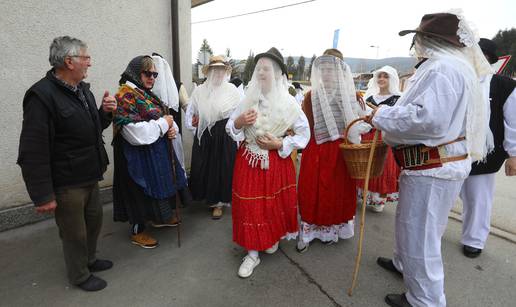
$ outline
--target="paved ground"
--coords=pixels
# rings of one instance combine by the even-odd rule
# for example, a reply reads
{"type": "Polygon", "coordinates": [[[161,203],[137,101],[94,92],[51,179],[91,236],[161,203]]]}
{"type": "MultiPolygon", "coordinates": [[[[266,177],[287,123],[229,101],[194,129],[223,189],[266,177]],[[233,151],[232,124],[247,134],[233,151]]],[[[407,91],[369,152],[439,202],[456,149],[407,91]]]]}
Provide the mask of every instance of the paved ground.
{"type": "MultiPolygon", "coordinates": [[[[385,306],[382,299],[386,293],[399,293],[405,290],[402,281],[394,275],[384,271],[374,263],[377,256],[389,256],[392,251],[394,208],[388,208],[381,214],[367,213],[364,251],[358,286],[353,297],[347,297],[346,290],[350,283],[357,240],[340,241],[337,245],[327,246],[317,243],[310,246],[310,250],[302,256],[295,251],[293,242],[282,242],[280,251],[273,255],[262,255],[262,262],[251,278],[243,280],[235,274],[245,252],[231,242],[231,221],[229,213],[220,222],[209,219],[208,210],[201,206],[194,206],[185,210],[182,248],[176,247],[176,233],[174,229],[164,229],[153,231],[162,245],[155,250],[144,250],[129,243],[127,225],[111,222],[111,207],[106,205],[103,229],[99,244],[99,256],[114,260],[114,269],[98,274],[109,282],[108,288],[98,293],[87,293],[69,285],[66,280],[60,244],[53,220],[0,233],[0,305],[5,306],[268,306],[385,306]]],[[[494,236],[489,239],[487,248],[480,258],[472,260],[464,257],[460,250],[459,239],[460,223],[450,220],[443,244],[446,278],[446,291],[449,306],[513,306],[516,299],[516,244],[494,236]]]]}
{"type": "MultiPolygon", "coordinates": [[[[496,174],[495,193],[491,222],[494,227],[509,233],[512,237],[516,238],[516,177],[509,177],[505,176],[504,167],[496,174]]],[[[453,210],[456,212],[462,212],[460,202],[457,205],[453,210]]]]}

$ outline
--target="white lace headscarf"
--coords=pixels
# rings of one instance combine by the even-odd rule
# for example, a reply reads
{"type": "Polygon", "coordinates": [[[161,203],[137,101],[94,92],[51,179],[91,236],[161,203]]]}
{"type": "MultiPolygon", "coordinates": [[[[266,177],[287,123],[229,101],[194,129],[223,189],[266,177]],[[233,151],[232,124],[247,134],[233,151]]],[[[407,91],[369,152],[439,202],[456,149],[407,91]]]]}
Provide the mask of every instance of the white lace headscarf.
{"type": "Polygon", "coordinates": [[[201,85],[195,89],[191,100],[198,111],[199,121],[197,129],[197,136],[200,143],[203,132],[208,128],[208,132],[214,126],[216,122],[229,117],[240,101],[240,94],[234,85],[229,82],[229,71],[223,67],[218,67],[208,69],[206,81],[201,85]]]}
{"type": "Polygon", "coordinates": [[[387,65],[373,72],[373,76],[368,83],[368,88],[366,92],[364,97],[367,98],[371,96],[377,95],[380,91],[378,83],[378,77],[381,72],[385,73],[389,76],[388,80],[389,84],[389,93],[393,95],[401,95],[399,87],[399,79],[398,74],[396,69],[387,65]]]}
{"type": "Polygon", "coordinates": [[[291,128],[302,112],[294,97],[289,94],[287,78],[282,73],[280,66],[274,61],[266,57],[262,57],[257,62],[251,80],[247,89],[245,97],[242,102],[242,113],[253,108],[257,113],[257,121],[252,125],[244,128],[244,132],[246,140],[246,150],[244,154],[252,167],[257,166],[259,162],[262,169],[268,169],[269,165],[268,150],[260,149],[256,142],[257,138],[268,133],[278,138],[283,138],[286,134],[287,130],[291,128]]]}
{"type": "Polygon", "coordinates": [[[452,57],[457,61],[464,63],[466,67],[471,68],[471,75],[464,75],[466,83],[466,89],[465,93],[471,97],[467,108],[466,121],[466,139],[468,152],[473,161],[478,161],[483,160],[490,151],[494,149],[493,135],[489,128],[489,100],[488,93],[482,90],[480,80],[493,72],[492,68],[487,61],[478,44],[479,40],[479,36],[470,23],[464,18],[459,10],[456,10],[448,13],[455,14],[459,20],[457,35],[460,41],[465,47],[457,47],[438,39],[417,34],[415,35],[414,50],[415,56],[419,58],[429,58],[452,57]]]}
{"type": "Polygon", "coordinates": [[[158,76],[155,81],[152,91],[158,96],[165,105],[177,112],[179,107],[179,97],[177,88],[168,62],[160,56],[152,56],[158,76]]]}
{"type": "MultiPolygon", "coordinates": [[[[359,106],[356,100],[356,94],[351,71],[349,66],[341,59],[332,55],[324,55],[316,58],[312,67],[311,77],[312,91],[311,95],[313,116],[314,120],[314,136],[317,144],[321,144],[325,142],[332,141],[342,138],[344,130],[349,123],[357,118],[359,106]]],[[[355,129],[351,129],[349,137],[353,143],[360,143],[360,131],[355,129]]]]}

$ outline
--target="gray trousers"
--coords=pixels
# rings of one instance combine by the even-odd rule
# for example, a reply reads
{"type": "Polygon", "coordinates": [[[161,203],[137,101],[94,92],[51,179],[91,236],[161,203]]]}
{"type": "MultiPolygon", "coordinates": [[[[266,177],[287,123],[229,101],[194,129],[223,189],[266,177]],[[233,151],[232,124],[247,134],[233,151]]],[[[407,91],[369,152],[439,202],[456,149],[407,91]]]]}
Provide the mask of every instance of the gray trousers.
{"type": "Polygon", "coordinates": [[[66,189],[56,193],[56,197],[57,207],[55,211],[55,217],[56,223],[59,229],[59,234],[62,240],[63,250],[68,277],[71,283],[75,285],[82,283],[90,276],[88,265],[96,261],[96,251],[97,241],[102,225],[103,212],[99,196],[99,187],[97,182],[95,184],[83,187],[66,189]]]}

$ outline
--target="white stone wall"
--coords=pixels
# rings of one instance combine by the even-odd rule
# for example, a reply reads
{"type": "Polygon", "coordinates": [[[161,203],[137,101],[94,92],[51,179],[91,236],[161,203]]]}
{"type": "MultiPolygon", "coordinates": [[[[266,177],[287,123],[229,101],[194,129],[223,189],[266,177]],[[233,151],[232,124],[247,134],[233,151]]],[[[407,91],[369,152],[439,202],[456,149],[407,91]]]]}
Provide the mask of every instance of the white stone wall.
{"type": "MultiPolygon", "coordinates": [[[[86,42],[89,46],[92,62],[86,82],[90,82],[98,104],[105,89],[113,94],[117,90],[119,77],[129,61],[135,56],[156,51],[172,63],[171,14],[171,1],[161,0],[144,0],[137,1],[107,0],[28,0],[26,1],[0,1],[0,10],[2,16],[0,20],[0,83],[3,87],[0,102],[0,210],[30,202],[21,175],[20,169],[16,162],[22,118],[22,99],[26,90],[49,70],[48,53],[49,46],[54,37],[64,35],[74,36],[86,42]]],[[[181,56],[185,80],[191,80],[190,65],[191,61],[190,30],[190,1],[180,0],[180,32],[182,36],[181,56]]],[[[104,131],[107,152],[112,160],[112,149],[110,145],[112,134],[110,127],[104,131]]],[[[108,186],[112,183],[112,164],[110,166],[101,185],[108,186]]],[[[185,82],[188,88],[192,87],[190,82],[185,82]]]]}

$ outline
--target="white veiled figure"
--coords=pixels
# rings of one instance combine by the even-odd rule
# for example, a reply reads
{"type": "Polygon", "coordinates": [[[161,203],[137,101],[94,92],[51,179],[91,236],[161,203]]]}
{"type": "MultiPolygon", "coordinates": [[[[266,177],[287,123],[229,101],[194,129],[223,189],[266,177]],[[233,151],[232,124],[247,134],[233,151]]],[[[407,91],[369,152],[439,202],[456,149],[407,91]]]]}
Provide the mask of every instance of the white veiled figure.
{"type": "Polygon", "coordinates": [[[473,27],[462,15],[461,10],[456,10],[448,13],[455,14],[459,20],[459,26],[457,34],[461,43],[466,46],[462,48],[453,47],[446,43],[434,38],[428,38],[422,39],[420,35],[416,34],[414,40],[414,46],[413,51],[415,56],[419,58],[427,58],[454,57],[454,60],[465,63],[467,67],[472,69],[476,78],[466,79],[466,85],[472,98],[468,106],[466,116],[466,139],[468,152],[471,157],[473,162],[483,160],[489,152],[494,149],[494,142],[492,133],[489,127],[490,107],[488,93],[482,90],[480,80],[486,76],[493,73],[493,69],[487,61],[478,44],[479,38],[478,34],[473,27]]]}
{"type": "Polygon", "coordinates": [[[158,76],[155,81],[152,91],[158,96],[165,105],[177,112],[179,107],[179,99],[178,90],[176,86],[175,81],[173,77],[169,63],[165,59],[160,56],[152,56],[158,76]]]}
{"type": "MultiPolygon", "coordinates": [[[[152,92],[158,96],[165,106],[172,109],[177,112],[179,108],[179,94],[168,62],[160,56],[152,56],[158,76],[152,89],[152,92]]],[[[177,133],[176,138],[172,140],[174,151],[179,162],[186,175],[186,171],[184,157],[184,151],[182,141],[182,137],[179,132],[179,128],[174,121],[173,125],[177,133]]]]}
{"type": "MultiPolygon", "coordinates": [[[[343,131],[349,123],[358,117],[358,109],[360,108],[356,99],[356,94],[351,71],[348,65],[341,59],[331,55],[324,55],[319,57],[314,61],[311,74],[312,91],[311,95],[313,116],[314,120],[314,136],[317,144],[321,144],[328,141],[334,141],[343,137],[343,131]]],[[[363,125],[359,124],[353,126],[350,130],[348,137],[352,143],[360,143],[360,134],[370,129],[363,125]]]]}
{"type": "Polygon", "coordinates": [[[213,67],[208,70],[206,82],[196,88],[192,95],[191,99],[192,107],[197,111],[195,112],[199,117],[199,121],[197,129],[197,137],[200,144],[202,135],[206,129],[210,130],[215,124],[218,121],[229,117],[231,113],[236,107],[240,101],[240,94],[234,85],[229,83],[229,71],[223,67],[213,67]]]}
{"type": "Polygon", "coordinates": [[[242,103],[242,112],[253,109],[257,112],[257,117],[256,122],[252,125],[244,128],[244,132],[246,140],[246,154],[250,165],[254,167],[259,163],[262,169],[268,169],[269,165],[268,161],[268,150],[261,149],[256,142],[256,138],[264,135],[268,133],[278,138],[283,138],[288,130],[295,122],[302,112],[294,97],[288,93],[288,84],[286,76],[282,74],[280,66],[272,60],[266,57],[262,57],[257,62],[253,73],[252,78],[246,91],[246,95],[242,103]]]}
{"type": "Polygon", "coordinates": [[[386,65],[375,71],[374,71],[373,76],[369,81],[367,86],[368,88],[364,96],[366,98],[371,96],[376,95],[381,91],[378,84],[378,77],[381,72],[386,73],[389,77],[389,93],[392,95],[401,95],[401,92],[399,88],[399,78],[396,69],[390,66],[386,65]]]}

